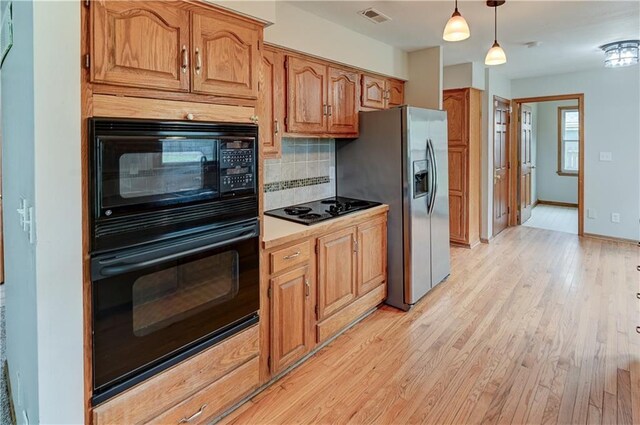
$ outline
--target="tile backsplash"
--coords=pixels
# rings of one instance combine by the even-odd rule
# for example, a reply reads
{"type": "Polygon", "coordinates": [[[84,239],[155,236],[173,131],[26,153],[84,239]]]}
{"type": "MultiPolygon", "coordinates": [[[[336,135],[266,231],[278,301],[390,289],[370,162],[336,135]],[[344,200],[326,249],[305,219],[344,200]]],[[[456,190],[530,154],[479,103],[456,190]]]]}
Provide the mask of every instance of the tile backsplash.
{"type": "Polygon", "coordinates": [[[282,157],[278,159],[269,159],[265,161],[264,180],[264,209],[268,210],[311,201],[328,197],[335,196],[335,141],[331,139],[315,139],[283,138],[282,143],[282,157]]]}

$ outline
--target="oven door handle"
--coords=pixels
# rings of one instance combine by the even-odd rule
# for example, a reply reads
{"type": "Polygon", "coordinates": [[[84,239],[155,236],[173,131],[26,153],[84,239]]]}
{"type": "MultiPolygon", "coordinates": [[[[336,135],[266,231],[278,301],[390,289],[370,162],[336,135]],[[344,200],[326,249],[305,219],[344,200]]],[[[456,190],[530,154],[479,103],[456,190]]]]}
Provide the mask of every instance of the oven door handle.
{"type": "Polygon", "coordinates": [[[253,230],[245,230],[242,235],[186,250],[148,259],[154,253],[135,254],[129,257],[130,260],[141,259],[138,261],[127,261],[127,257],[122,257],[115,259],[99,261],[100,266],[98,271],[99,278],[105,278],[123,274],[155,266],[164,262],[175,260],[183,257],[200,253],[209,250],[229,245],[256,237],[257,233],[253,230]],[[113,265],[106,265],[110,263],[117,263],[113,265]]]}

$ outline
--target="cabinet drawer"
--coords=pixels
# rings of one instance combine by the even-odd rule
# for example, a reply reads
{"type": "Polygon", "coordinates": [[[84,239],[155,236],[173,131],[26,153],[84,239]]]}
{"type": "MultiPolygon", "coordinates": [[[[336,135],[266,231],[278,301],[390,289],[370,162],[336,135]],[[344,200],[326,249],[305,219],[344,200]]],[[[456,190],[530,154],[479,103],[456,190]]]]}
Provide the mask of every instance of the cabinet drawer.
{"type": "Polygon", "coordinates": [[[270,268],[271,274],[274,274],[294,266],[308,262],[310,257],[310,245],[309,241],[305,241],[292,246],[275,251],[270,254],[270,268]]]}
{"type": "Polygon", "coordinates": [[[259,359],[255,357],[232,372],[211,384],[179,404],[148,422],[150,424],[173,424],[183,423],[194,424],[207,423],[247,395],[259,386],[259,359]]]}
{"type": "MultiPolygon", "coordinates": [[[[110,400],[94,408],[93,415],[93,425],[109,424],[134,423],[143,423],[169,409],[215,382],[221,381],[228,374],[233,375],[235,369],[252,359],[257,359],[259,342],[258,327],[254,326],[206,350],[151,378],[110,400]]],[[[235,383],[239,386],[244,384],[235,383]]]]}

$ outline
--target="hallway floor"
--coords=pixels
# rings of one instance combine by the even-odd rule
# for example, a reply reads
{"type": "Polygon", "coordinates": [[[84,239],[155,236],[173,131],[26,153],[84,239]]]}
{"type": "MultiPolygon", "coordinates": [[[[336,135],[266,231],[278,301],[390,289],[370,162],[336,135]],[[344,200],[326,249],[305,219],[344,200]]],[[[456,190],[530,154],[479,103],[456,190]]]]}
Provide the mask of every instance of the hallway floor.
{"type": "Polygon", "coordinates": [[[531,218],[522,225],[525,226],[568,233],[577,234],[578,230],[578,209],[574,207],[569,207],[557,206],[538,204],[533,208],[531,218]]]}
{"type": "Polygon", "coordinates": [[[640,338],[634,329],[638,324],[637,278],[638,248],[634,245],[579,237],[571,234],[520,226],[508,228],[488,244],[482,244],[473,249],[452,248],[452,275],[407,313],[384,306],[272,386],[261,392],[221,422],[227,425],[260,424],[480,424],[640,424],[640,338]]]}

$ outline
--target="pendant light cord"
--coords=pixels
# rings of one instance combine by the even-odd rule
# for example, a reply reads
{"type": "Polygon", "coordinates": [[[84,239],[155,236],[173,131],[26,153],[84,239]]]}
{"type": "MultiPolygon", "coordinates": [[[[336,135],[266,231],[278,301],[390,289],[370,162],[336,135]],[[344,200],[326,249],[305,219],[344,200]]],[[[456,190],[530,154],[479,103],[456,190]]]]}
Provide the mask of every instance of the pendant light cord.
{"type": "Polygon", "coordinates": [[[497,6],[494,6],[494,42],[497,42],[497,6]]]}

